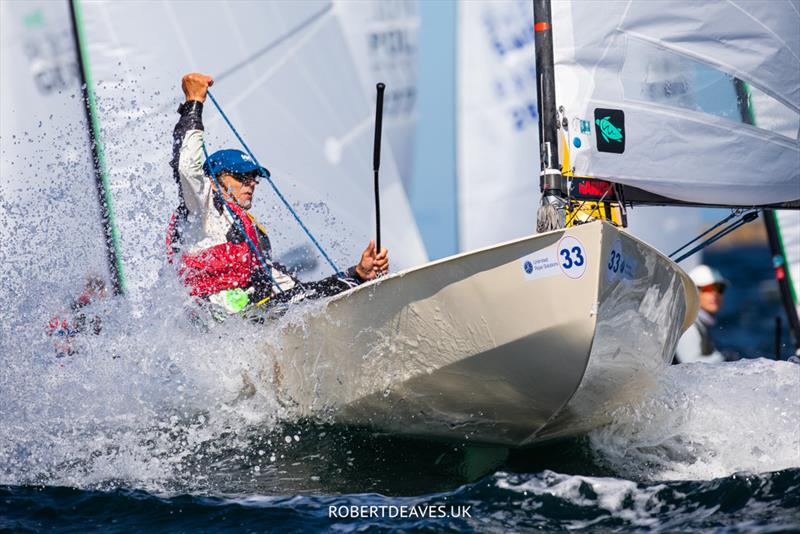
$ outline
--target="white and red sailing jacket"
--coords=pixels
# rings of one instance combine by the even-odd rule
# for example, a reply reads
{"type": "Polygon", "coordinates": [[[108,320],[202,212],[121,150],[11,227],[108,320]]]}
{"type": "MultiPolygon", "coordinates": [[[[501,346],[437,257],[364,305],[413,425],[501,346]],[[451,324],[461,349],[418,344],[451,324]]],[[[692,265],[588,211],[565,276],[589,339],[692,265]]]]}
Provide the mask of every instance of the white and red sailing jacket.
{"type": "Polygon", "coordinates": [[[265,232],[248,212],[233,202],[226,202],[237,221],[233,219],[223,204],[224,199],[212,189],[210,178],[204,174],[202,103],[191,101],[181,105],[178,110],[181,116],[175,128],[172,165],[182,201],[171,220],[167,237],[168,256],[171,263],[179,256],[178,272],[181,278],[189,287],[193,296],[212,299],[215,294],[231,289],[240,288],[251,293],[250,301],[255,302],[266,298],[285,297],[279,300],[333,295],[361,283],[353,267],[343,276],[335,275],[317,282],[302,282],[288,273],[286,268],[272,261],[269,240],[265,232]],[[240,228],[244,229],[251,242],[256,245],[269,266],[272,281],[266,274],[263,266],[241,234],[240,228]]]}

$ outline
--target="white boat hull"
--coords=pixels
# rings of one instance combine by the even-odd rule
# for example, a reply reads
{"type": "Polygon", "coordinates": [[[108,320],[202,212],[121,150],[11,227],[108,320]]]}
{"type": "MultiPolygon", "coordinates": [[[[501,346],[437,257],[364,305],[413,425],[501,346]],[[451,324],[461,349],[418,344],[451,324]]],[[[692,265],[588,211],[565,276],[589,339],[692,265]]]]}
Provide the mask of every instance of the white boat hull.
{"type": "Polygon", "coordinates": [[[555,438],[578,435],[609,421],[613,408],[641,397],[653,385],[656,374],[671,360],[678,338],[697,313],[697,293],[684,271],[654,249],[606,223],[599,222],[543,234],[444,259],[367,284],[331,299],[323,308],[308,312],[304,320],[282,330],[282,350],[276,357],[280,389],[302,416],[371,427],[384,432],[520,447],[555,438]]]}

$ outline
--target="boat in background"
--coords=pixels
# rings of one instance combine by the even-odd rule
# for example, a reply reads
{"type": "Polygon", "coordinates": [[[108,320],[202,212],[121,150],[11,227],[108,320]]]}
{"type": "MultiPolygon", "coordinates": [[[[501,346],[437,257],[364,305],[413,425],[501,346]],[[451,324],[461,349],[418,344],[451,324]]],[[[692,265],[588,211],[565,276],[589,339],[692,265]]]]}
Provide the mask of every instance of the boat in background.
{"type": "MultiPolygon", "coordinates": [[[[101,275],[118,292],[124,285],[113,219],[110,202],[104,203],[107,182],[95,172],[96,155],[93,150],[90,121],[81,97],[81,71],[68,2],[5,2],[0,2],[0,166],[0,261],[2,268],[0,276],[0,321],[12,331],[22,331],[44,323],[53,312],[71,300],[76,289],[83,286],[89,273],[101,275]]],[[[0,335],[0,355],[13,354],[18,338],[0,335]]]]}
{"type": "MultiPolygon", "coordinates": [[[[516,447],[522,447],[557,438],[579,435],[608,422],[614,408],[641,399],[651,388],[661,370],[672,360],[675,343],[697,314],[697,292],[688,276],[673,262],[648,245],[606,222],[593,223],[533,236],[447,258],[388,276],[344,293],[281,331],[280,352],[274,354],[283,404],[293,406],[292,415],[368,427],[387,433],[516,447]]],[[[264,349],[268,355],[275,349],[272,345],[264,349]]]]}
{"type": "MultiPolygon", "coordinates": [[[[764,210],[763,215],[772,257],[774,271],[791,336],[794,342],[795,355],[800,357],[800,211],[774,210],[764,210]]],[[[761,91],[753,91],[747,84],[738,84],[742,98],[742,114],[752,125],[769,129],[789,138],[800,136],[800,115],[787,110],[786,106],[767,96],[761,91]]],[[[797,180],[800,181],[800,158],[798,158],[796,172],[797,180]]],[[[776,358],[780,353],[780,349],[776,348],[776,358]]]]}

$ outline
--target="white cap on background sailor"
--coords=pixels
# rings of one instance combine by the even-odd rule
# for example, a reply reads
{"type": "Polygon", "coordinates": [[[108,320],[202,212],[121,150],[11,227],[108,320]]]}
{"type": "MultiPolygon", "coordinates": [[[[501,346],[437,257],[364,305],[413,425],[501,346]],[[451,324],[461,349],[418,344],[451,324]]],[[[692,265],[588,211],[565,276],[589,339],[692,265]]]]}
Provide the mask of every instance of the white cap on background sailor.
{"type": "Polygon", "coordinates": [[[731,286],[730,281],[725,278],[718,270],[707,265],[701,264],[692,269],[689,273],[689,276],[698,288],[705,287],[712,285],[719,284],[725,286],[731,286]]]}

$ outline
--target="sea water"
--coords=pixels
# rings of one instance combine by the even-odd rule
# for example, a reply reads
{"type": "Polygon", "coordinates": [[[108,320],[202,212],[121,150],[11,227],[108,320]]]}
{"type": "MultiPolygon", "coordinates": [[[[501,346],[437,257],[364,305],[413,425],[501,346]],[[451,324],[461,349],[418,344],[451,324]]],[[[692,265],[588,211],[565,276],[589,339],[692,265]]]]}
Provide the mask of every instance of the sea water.
{"type": "MultiPolygon", "coordinates": [[[[164,287],[158,302],[100,303],[105,327],[102,335],[84,337],[78,354],[57,359],[41,327],[3,329],[3,372],[0,376],[0,529],[39,531],[373,531],[393,530],[506,532],[531,530],[788,532],[800,529],[800,365],[760,358],[715,365],[686,365],[667,368],[652,395],[643,402],[618,409],[612,423],[578,439],[523,452],[384,437],[322,423],[298,423],[274,392],[269,354],[279,342],[274,332],[297,317],[289,316],[268,327],[237,321],[206,328],[189,320],[182,301],[162,296],[174,288],[164,287]]],[[[720,326],[740,336],[721,336],[720,343],[745,338],[749,345],[724,346],[746,356],[769,355],[774,296],[761,294],[762,285],[740,284],[737,300],[761,307],[761,312],[727,309],[720,326]]],[[[742,251],[722,254],[715,259],[746,273],[751,263],[768,264],[768,256],[740,256],[742,251]]]]}

